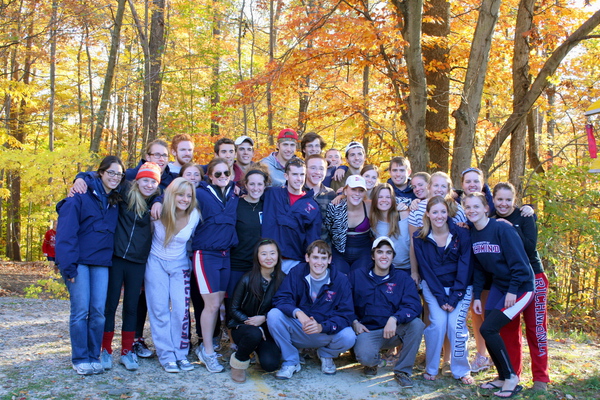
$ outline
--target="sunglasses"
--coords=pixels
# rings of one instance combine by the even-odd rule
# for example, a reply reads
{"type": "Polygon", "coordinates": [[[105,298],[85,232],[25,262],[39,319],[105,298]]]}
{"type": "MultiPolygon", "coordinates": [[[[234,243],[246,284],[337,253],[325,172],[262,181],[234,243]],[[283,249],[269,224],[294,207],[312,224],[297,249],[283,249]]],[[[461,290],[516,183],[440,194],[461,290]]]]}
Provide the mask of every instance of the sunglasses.
{"type": "Polygon", "coordinates": [[[228,177],[232,174],[231,173],[228,169],[227,171],[221,172],[222,171],[214,172],[213,176],[216,178],[220,178],[222,175],[226,175],[224,176],[228,177]]]}

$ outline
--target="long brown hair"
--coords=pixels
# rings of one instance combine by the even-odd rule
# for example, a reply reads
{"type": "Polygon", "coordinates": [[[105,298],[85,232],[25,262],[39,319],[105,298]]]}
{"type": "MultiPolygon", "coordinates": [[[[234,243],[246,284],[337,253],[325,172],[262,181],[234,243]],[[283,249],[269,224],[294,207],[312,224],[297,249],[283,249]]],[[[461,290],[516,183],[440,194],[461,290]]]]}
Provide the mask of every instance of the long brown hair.
{"type": "Polygon", "coordinates": [[[423,216],[423,225],[417,237],[421,239],[425,239],[428,235],[431,228],[431,223],[430,219],[427,214],[434,205],[441,204],[445,205],[448,212],[448,216],[450,217],[450,212],[448,204],[444,197],[440,196],[434,196],[428,200],[426,208],[426,212],[423,216]]]}
{"type": "Polygon", "coordinates": [[[369,219],[372,230],[375,230],[377,225],[378,221],[383,221],[389,224],[388,232],[384,235],[390,237],[398,237],[400,234],[399,222],[400,218],[395,202],[396,200],[394,191],[392,187],[389,183],[384,183],[374,186],[371,197],[372,201],[371,204],[370,217],[369,219]],[[377,199],[381,191],[386,189],[390,192],[392,204],[387,214],[387,220],[384,220],[382,211],[377,208],[377,199]]]}
{"type": "Polygon", "coordinates": [[[197,206],[195,190],[194,185],[184,178],[178,177],[169,185],[165,191],[164,203],[160,219],[165,228],[165,240],[163,246],[167,247],[175,234],[176,224],[176,212],[177,208],[175,202],[176,194],[185,194],[187,187],[192,191],[192,199],[189,206],[184,213],[185,218],[189,220],[189,217],[192,212],[197,206]]]}

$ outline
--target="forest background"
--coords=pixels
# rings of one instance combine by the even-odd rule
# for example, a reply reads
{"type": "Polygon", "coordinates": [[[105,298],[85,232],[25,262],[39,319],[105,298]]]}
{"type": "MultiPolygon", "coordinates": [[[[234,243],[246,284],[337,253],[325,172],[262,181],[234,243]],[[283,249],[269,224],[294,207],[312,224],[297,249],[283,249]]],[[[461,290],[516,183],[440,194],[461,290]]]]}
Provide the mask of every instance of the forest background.
{"type": "Polygon", "coordinates": [[[538,246],[551,282],[549,306],[570,329],[593,331],[597,322],[600,251],[599,177],[590,173],[584,110],[600,97],[600,2],[588,0],[448,0],[151,0],[0,0],[0,8],[0,212],[0,259],[34,261],[42,259],[41,239],[55,215],[54,208],[79,170],[92,168],[102,155],[117,154],[130,166],[136,165],[147,142],[187,132],[195,139],[195,161],[205,163],[212,157],[212,145],[217,138],[249,135],[256,141],[256,161],[273,150],[276,133],[284,127],[321,134],[331,147],[342,149],[351,140],[363,141],[369,162],[385,167],[392,155],[409,156],[415,171],[449,171],[457,187],[462,169],[479,165],[492,184],[510,179],[525,202],[535,205],[540,232],[538,246]]]}

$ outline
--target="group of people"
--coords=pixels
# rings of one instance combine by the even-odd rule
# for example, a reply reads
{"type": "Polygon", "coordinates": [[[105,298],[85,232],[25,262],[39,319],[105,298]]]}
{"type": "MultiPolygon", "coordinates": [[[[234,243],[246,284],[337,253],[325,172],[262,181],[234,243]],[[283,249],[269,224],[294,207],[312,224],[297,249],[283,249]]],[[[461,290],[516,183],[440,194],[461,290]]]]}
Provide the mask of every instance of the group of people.
{"type": "Polygon", "coordinates": [[[161,366],[170,373],[195,369],[187,358],[192,346],[192,307],[199,342],[195,354],[211,373],[225,370],[220,360],[221,306],[225,306],[232,352],[229,362],[233,381],[243,382],[254,353],[264,371],[274,372],[277,379],[289,379],[301,369],[301,349],[316,349],[323,374],[336,374],[335,358],[350,349],[368,377],[377,374],[383,349],[396,349],[394,376],[401,387],[411,387],[416,355],[424,335],[426,352],[425,380],[435,380],[441,367],[465,385],[475,384],[471,374],[495,365],[499,378],[481,385],[499,397],[512,397],[523,389],[519,382],[522,368],[520,314],[524,315],[535,389],[546,389],[548,378],[546,323],[546,294],[548,283],[536,250],[537,230],[532,208],[517,208],[514,186],[500,182],[491,193],[480,170],[471,167],[462,173],[462,190],[454,190],[450,177],[444,172],[412,172],[408,159],[395,156],[389,163],[389,180],[380,184],[380,167],[365,164],[365,148],[355,140],[345,147],[346,166],[341,164],[341,151],[331,148],[322,156],[326,143],[317,133],[308,132],[300,139],[294,129],[281,130],[275,151],[258,163],[254,158],[254,140],[247,136],[219,139],[214,146],[214,158],[206,165],[193,164],[193,138],[178,134],[169,146],[162,139],[151,142],[137,167],[126,170],[118,156],[105,157],[95,172],[78,174],[69,196],[57,205],[56,261],[69,290],[71,302],[70,330],[73,368],[81,375],[97,374],[111,368],[116,309],[123,288],[123,315],[120,362],[129,370],[139,369],[138,357],[152,356],[143,337],[147,313],[153,342],[161,366]],[[477,354],[469,361],[467,321],[470,309],[477,347],[477,354]]]}

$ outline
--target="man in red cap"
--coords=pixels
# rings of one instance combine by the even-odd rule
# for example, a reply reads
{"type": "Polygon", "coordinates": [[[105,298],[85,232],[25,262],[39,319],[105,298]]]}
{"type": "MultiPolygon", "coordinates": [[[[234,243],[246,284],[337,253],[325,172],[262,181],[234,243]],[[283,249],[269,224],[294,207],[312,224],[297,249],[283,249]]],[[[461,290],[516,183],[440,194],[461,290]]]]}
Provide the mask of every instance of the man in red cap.
{"type": "Polygon", "coordinates": [[[289,160],[294,157],[297,149],[298,136],[297,132],[289,128],[287,128],[280,131],[278,136],[277,151],[273,152],[261,161],[262,164],[268,167],[271,180],[271,186],[278,187],[285,185],[286,181],[284,174],[285,172],[284,167],[289,160]]]}

